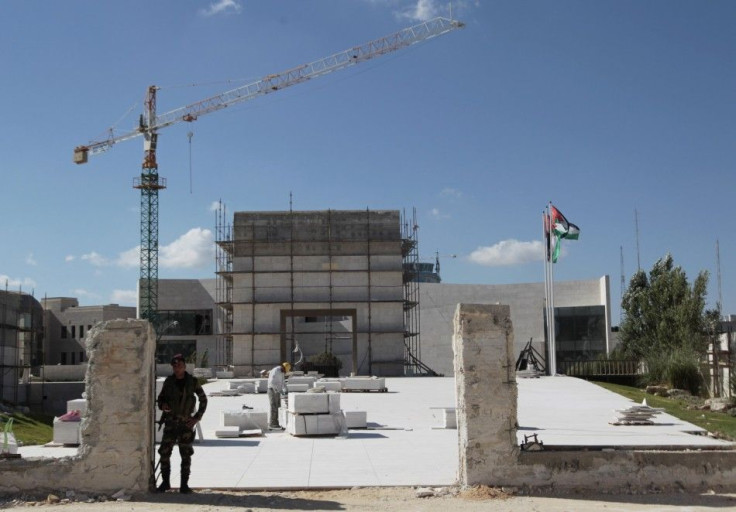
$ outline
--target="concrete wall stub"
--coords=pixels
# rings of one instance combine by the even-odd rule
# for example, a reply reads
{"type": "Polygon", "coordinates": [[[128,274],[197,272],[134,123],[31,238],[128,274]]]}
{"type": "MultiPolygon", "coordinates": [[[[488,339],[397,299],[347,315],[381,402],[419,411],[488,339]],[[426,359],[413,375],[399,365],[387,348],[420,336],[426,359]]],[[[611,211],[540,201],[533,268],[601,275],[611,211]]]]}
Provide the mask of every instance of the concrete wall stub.
{"type": "Polygon", "coordinates": [[[147,491],[152,469],[151,465],[153,442],[153,367],[155,352],[155,332],[146,320],[113,320],[96,325],[87,337],[88,368],[86,377],[87,411],[82,420],[81,429],[82,442],[76,456],[57,459],[38,458],[22,459],[0,459],[0,493],[58,491],[72,490],[89,493],[113,493],[123,489],[129,492],[147,491]]]}
{"type": "Polygon", "coordinates": [[[663,492],[703,492],[709,490],[736,492],[736,450],[588,450],[520,451],[516,439],[517,395],[512,327],[509,306],[493,305],[459,304],[455,313],[453,342],[459,452],[458,483],[464,486],[483,485],[520,487],[539,491],[568,492],[594,491],[616,493],[663,492]]]}
{"type": "Polygon", "coordinates": [[[517,390],[514,373],[513,350],[513,335],[509,306],[495,305],[459,304],[455,312],[453,344],[457,407],[459,452],[458,481],[465,485],[479,485],[497,481],[504,472],[504,467],[515,465],[518,457],[515,427],[517,404],[517,390]]]}

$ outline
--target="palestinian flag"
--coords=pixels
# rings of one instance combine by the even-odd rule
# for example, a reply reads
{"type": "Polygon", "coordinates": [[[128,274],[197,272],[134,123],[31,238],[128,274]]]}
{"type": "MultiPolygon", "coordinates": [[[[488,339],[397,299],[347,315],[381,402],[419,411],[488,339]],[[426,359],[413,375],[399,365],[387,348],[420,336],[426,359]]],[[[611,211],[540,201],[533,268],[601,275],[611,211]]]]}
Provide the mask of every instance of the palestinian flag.
{"type": "Polygon", "coordinates": [[[552,249],[552,240],[548,244],[552,252],[551,257],[552,262],[556,263],[559,257],[561,246],[561,239],[578,240],[580,231],[578,226],[569,222],[561,212],[557,208],[550,204],[550,216],[551,230],[554,235],[554,246],[552,249]]]}
{"type": "Polygon", "coordinates": [[[564,238],[572,240],[578,240],[580,231],[578,226],[569,222],[566,218],[557,208],[550,204],[550,214],[552,229],[553,233],[560,238],[564,238]]]}

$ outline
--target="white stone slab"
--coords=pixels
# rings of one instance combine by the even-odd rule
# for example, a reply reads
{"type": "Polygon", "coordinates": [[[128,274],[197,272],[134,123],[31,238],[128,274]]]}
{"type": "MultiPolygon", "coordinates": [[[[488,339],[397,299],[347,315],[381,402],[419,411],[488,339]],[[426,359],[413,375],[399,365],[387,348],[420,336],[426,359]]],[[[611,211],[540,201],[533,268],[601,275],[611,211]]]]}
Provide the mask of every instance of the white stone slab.
{"type": "Polygon", "coordinates": [[[295,414],[325,414],[330,412],[329,396],[325,393],[289,393],[288,400],[288,412],[295,414]]]}
{"type": "Polygon", "coordinates": [[[254,384],[254,388],[256,393],[267,393],[268,379],[266,378],[256,378],[254,384]]]}
{"type": "Polygon", "coordinates": [[[333,392],[326,393],[328,400],[328,413],[333,414],[340,413],[341,409],[340,402],[340,394],[333,392]]]}
{"type": "Polygon", "coordinates": [[[385,378],[379,377],[346,377],[342,379],[342,387],[344,391],[380,391],[386,389],[385,382],[385,378]]]}
{"type": "Polygon", "coordinates": [[[343,386],[341,381],[337,380],[329,380],[321,379],[316,381],[314,385],[316,387],[323,387],[327,391],[331,391],[338,392],[342,391],[343,386]]]}
{"type": "Polygon", "coordinates": [[[239,427],[235,426],[223,426],[214,431],[217,438],[235,438],[239,437],[241,431],[239,427]]]}
{"type": "Polygon", "coordinates": [[[213,372],[211,368],[194,368],[192,372],[192,375],[197,378],[200,378],[209,379],[213,377],[213,372]]]}
{"type": "Polygon", "coordinates": [[[446,408],[443,410],[444,428],[449,429],[457,429],[457,421],[456,408],[446,408]]]}
{"type": "Polygon", "coordinates": [[[343,411],[346,419],[346,424],[348,428],[367,428],[367,411],[343,411]]]}
{"type": "Polygon", "coordinates": [[[67,422],[61,421],[56,417],[53,422],[53,442],[59,444],[69,444],[76,445],[80,444],[80,421],[67,422]]]}
{"type": "Polygon", "coordinates": [[[306,384],[310,387],[313,387],[317,377],[311,376],[296,376],[292,375],[287,379],[287,384],[306,384]]]}
{"type": "Polygon", "coordinates": [[[264,431],[267,427],[267,413],[264,411],[230,409],[221,411],[221,424],[226,427],[233,426],[239,427],[242,430],[259,428],[264,431]]]}
{"type": "Polygon", "coordinates": [[[287,391],[290,393],[295,392],[305,392],[310,388],[310,384],[292,384],[288,382],[286,384],[287,391]]]}
{"type": "Polygon", "coordinates": [[[67,413],[75,410],[81,411],[80,412],[83,417],[87,410],[87,400],[83,398],[78,399],[67,400],[67,413]]]}
{"type": "Polygon", "coordinates": [[[0,431],[0,453],[11,454],[17,454],[18,447],[17,442],[13,433],[8,433],[6,438],[4,433],[0,431]]]}
{"type": "Polygon", "coordinates": [[[243,386],[247,386],[249,383],[252,387],[253,380],[251,379],[233,379],[228,382],[228,389],[235,390],[243,386]]]}
{"type": "Polygon", "coordinates": [[[217,371],[215,374],[218,379],[232,379],[234,376],[234,372],[232,371],[217,371]]]}
{"type": "Polygon", "coordinates": [[[289,413],[286,430],[290,434],[294,436],[323,435],[334,435],[339,433],[343,419],[341,414],[314,414],[302,415],[289,413]]]}

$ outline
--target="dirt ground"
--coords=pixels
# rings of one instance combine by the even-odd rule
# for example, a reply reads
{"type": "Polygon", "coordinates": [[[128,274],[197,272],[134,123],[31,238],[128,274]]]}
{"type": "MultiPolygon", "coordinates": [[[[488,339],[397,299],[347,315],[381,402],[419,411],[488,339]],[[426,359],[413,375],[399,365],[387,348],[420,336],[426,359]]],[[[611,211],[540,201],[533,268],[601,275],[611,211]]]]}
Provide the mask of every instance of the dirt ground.
{"type": "Polygon", "coordinates": [[[462,490],[455,488],[431,488],[381,487],[331,490],[267,492],[235,492],[215,490],[197,490],[194,494],[182,495],[175,492],[134,496],[127,500],[102,502],[83,496],[64,498],[42,497],[0,498],[0,509],[38,507],[87,512],[140,512],[152,510],[166,512],[257,512],[278,510],[291,511],[357,511],[402,512],[410,511],[451,512],[493,511],[508,512],[556,512],[604,510],[608,512],[625,511],[681,511],[695,512],[736,510],[736,495],[709,493],[696,495],[686,494],[604,495],[526,496],[515,495],[496,488],[479,487],[462,490]]]}

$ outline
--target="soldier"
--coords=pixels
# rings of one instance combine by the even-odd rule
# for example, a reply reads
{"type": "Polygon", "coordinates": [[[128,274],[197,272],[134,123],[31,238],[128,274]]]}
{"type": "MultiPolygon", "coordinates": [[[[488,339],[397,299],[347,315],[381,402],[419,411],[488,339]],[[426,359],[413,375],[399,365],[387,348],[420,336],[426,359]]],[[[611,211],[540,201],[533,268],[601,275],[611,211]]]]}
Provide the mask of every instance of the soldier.
{"type": "Polygon", "coordinates": [[[170,474],[171,470],[170,459],[174,444],[178,444],[181,457],[181,474],[180,493],[188,493],[192,492],[188,485],[191,463],[191,457],[194,452],[192,445],[195,435],[194,427],[201,419],[207,407],[207,397],[198,380],[186,371],[186,362],[181,354],[176,354],[171,361],[173,375],[166,378],[157,400],[158,407],[163,411],[161,422],[165,425],[161,444],[159,449],[162,480],[161,484],[157,489],[160,493],[170,489],[170,474]],[[195,394],[198,401],[198,407],[195,415],[195,394]]]}

